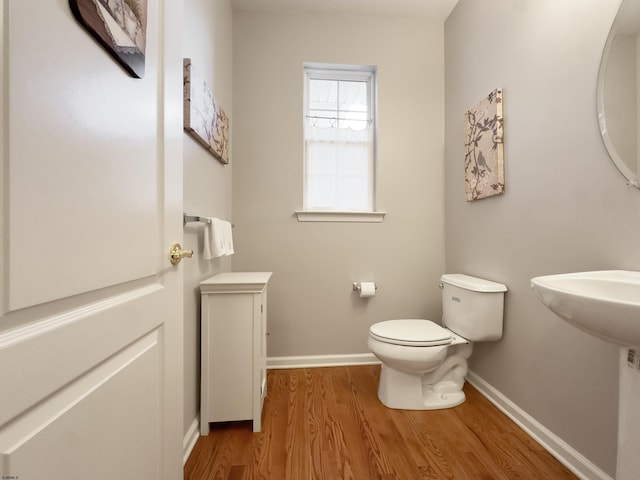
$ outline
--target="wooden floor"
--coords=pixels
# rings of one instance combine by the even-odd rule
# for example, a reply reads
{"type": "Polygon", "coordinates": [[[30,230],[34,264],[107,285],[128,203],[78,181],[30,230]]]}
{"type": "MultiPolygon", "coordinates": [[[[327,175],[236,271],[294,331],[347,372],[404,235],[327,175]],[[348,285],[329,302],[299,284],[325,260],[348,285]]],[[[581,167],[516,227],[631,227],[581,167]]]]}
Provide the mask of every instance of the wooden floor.
{"type": "Polygon", "coordinates": [[[200,437],[184,469],[185,480],[244,479],[336,480],[341,479],[372,480],[450,479],[496,480],[509,479],[556,480],[577,478],[471,386],[465,385],[466,402],[452,409],[428,411],[407,411],[387,409],[377,399],[378,366],[358,366],[307,369],[273,370],[268,372],[268,395],[264,403],[262,432],[253,434],[250,421],[213,424],[211,433],[206,437],[200,437]]]}

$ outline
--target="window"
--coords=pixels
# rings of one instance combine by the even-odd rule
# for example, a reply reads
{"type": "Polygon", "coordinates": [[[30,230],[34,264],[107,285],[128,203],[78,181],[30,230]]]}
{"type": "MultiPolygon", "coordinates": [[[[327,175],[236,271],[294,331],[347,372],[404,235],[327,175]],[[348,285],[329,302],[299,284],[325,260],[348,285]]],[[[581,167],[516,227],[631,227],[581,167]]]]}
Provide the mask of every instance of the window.
{"type": "Polygon", "coordinates": [[[375,67],[315,64],[305,64],[304,133],[304,211],[345,212],[373,212],[375,208],[375,136],[376,126],[375,103],[375,67]]]}

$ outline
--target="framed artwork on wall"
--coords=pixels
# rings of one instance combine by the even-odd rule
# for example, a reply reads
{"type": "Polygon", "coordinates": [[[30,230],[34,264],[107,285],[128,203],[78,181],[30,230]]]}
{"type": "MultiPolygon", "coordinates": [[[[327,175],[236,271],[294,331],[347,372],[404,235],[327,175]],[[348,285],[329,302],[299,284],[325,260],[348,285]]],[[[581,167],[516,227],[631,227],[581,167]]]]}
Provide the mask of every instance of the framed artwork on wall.
{"type": "Polygon", "coordinates": [[[504,194],[504,168],[503,147],[504,143],[503,130],[503,104],[502,89],[498,88],[494,90],[464,114],[464,155],[465,193],[467,201],[473,201],[497,195],[504,194]]]}
{"type": "Polygon", "coordinates": [[[191,59],[183,59],[184,73],[184,130],[188,133],[211,153],[223,164],[229,164],[228,140],[229,136],[229,118],[214,97],[205,81],[201,78],[193,67],[191,59]]]}
{"type": "Polygon", "coordinates": [[[147,0],[68,0],[71,10],[77,20],[128,73],[137,78],[143,78],[145,71],[146,30],[147,26],[147,0]]]}

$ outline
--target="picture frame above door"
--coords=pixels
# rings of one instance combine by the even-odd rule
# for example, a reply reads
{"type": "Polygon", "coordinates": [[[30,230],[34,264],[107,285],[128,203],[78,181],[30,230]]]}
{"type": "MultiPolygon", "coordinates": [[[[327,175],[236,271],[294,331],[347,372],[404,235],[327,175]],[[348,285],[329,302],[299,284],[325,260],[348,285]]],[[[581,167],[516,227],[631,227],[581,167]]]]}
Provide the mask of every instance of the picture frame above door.
{"type": "Polygon", "coordinates": [[[145,73],[145,59],[147,16],[147,0],[69,0],[69,6],[75,18],[100,45],[132,76],[136,78],[143,78],[145,73]]]}

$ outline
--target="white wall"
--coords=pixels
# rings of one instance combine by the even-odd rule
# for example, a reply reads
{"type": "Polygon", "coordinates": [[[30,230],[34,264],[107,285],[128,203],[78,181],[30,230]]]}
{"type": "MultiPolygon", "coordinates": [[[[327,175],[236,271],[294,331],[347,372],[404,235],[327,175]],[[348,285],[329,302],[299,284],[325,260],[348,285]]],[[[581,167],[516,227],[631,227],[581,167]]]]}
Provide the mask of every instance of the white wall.
{"type": "Polygon", "coordinates": [[[496,343],[478,344],[471,360],[471,369],[611,476],[615,471],[618,400],[618,360],[616,347],[576,330],[553,315],[532,294],[528,280],[537,275],[586,270],[616,268],[636,270],[640,269],[640,191],[628,187],[609,159],[599,135],[596,113],[596,84],[601,52],[620,1],[548,0],[461,0],[445,24],[446,92],[446,212],[447,269],[484,276],[507,284],[504,339],[496,343]],[[506,195],[469,203],[464,200],[462,113],[497,86],[504,90],[506,195]]]}
{"type": "MultiPolygon", "coordinates": [[[[229,0],[185,0],[183,39],[183,56],[191,59],[194,67],[205,80],[217,100],[233,122],[232,99],[232,13],[229,0]]],[[[203,236],[203,223],[188,223],[184,230],[184,248],[195,251],[194,259],[185,259],[181,264],[184,271],[184,432],[185,435],[199,412],[200,366],[200,307],[199,282],[218,272],[230,270],[230,258],[202,260],[203,236]]],[[[224,166],[191,137],[185,133],[184,138],[184,209],[188,214],[224,218],[231,218],[231,176],[234,152],[230,153],[231,162],[224,166]]]]}
{"type": "Polygon", "coordinates": [[[444,268],[443,195],[443,24],[414,21],[397,21],[355,17],[235,11],[234,16],[234,134],[233,219],[236,224],[234,270],[274,271],[269,288],[268,357],[368,353],[366,342],[370,323],[400,317],[427,317],[441,319],[439,280],[444,268]],[[302,207],[302,123],[303,67],[304,62],[367,64],[378,65],[379,134],[378,139],[378,208],[389,213],[382,224],[334,223],[298,223],[293,212],[302,207]],[[378,295],[368,300],[359,299],[352,289],[352,281],[374,280],[379,286],[378,295]]]}

